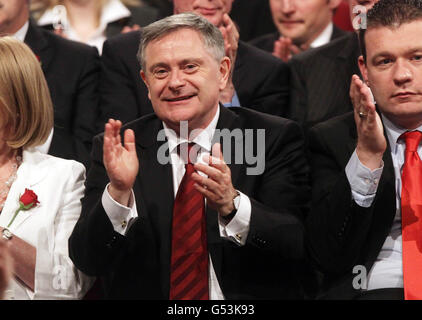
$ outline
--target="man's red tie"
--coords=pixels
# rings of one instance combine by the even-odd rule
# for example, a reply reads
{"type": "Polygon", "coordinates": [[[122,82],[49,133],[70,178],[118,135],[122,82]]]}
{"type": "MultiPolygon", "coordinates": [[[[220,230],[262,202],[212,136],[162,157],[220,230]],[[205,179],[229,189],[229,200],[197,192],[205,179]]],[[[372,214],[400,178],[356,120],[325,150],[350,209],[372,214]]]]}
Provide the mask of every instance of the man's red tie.
{"type": "Polygon", "coordinates": [[[402,175],[401,210],[402,216],[402,246],[404,291],[406,300],[415,299],[422,299],[422,162],[418,155],[417,150],[419,144],[422,138],[422,133],[418,131],[405,132],[401,137],[405,140],[406,144],[405,159],[402,175]]]}
{"type": "MultiPolygon", "coordinates": [[[[195,170],[189,158],[187,165],[185,165],[186,171],[178,189],[173,210],[172,235],[171,271],[170,280],[170,300],[209,300],[208,281],[208,255],[206,234],[205,203],[203,195],[193,187],[194,182],[191,176],[195,170]]],[[[193,144],[189,144],[188,150],[189,155],[193,144]]]]}

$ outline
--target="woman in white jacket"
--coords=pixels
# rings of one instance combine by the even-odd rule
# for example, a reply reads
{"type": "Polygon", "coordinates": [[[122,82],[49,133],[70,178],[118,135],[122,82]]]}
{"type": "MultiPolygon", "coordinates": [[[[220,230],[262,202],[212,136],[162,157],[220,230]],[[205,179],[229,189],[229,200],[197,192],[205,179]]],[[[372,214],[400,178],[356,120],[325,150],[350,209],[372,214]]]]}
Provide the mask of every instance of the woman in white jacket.
{"type": "Polygon", "coordinates": [[[42,144],[48,137],[53,125],[53,108],[47,85],[38,59],[26,45],[10,37],[2,37],[0,41],[0,230],[2,238],[7,241],[14,264],[14,277],[6,291],[5,299],[81,299],[94,281],[77,270],[68,256],[68,239],[80,214],[81,202],[84,192],[85,169],[83,165],[75,161],[57,158],[38,152],[35,147],[42,144]]]}

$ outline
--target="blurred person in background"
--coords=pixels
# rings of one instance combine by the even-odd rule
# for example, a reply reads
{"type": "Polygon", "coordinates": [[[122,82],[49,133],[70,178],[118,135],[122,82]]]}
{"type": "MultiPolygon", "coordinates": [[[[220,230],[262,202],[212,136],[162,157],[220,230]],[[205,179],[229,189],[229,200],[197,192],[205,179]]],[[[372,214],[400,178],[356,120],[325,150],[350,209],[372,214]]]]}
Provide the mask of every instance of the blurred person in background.
{"type": "Polygon", "coordinates": [[[335,26],[332,21],[334,11],[342,0],[309,0],[305,1],[299,0],[269,0],[270,7],[274,24],[278,31],[257,38],[251,41],[252,44],[259,48],[271,53],[284,61],[288,61],[293,55],[301,52],[309,48],[313,48],[322,46],[346,33],[335,26]]]}
{"type": "Polygon", "coordinates": [[[157,19],[159,14],[157,9],[143,3],[139,0],[38,0],[32,3],[31,8],[33,15],[37,21],[38,25],[54,31],[59,34],[69,39],[85,43],[96,47],[101,54],[103,42],[108,38],[117,34],[139,29],[141,27],[149,24],[157,19]]]}

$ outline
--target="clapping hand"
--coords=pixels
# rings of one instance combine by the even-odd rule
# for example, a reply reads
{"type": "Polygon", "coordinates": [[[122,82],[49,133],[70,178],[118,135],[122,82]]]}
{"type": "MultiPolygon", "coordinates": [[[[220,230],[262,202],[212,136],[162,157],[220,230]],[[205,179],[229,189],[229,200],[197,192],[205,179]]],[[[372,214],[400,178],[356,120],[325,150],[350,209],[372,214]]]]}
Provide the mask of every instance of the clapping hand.
{"type": "Polygon", "coordinates": [[[231,171],[227,164],[225,163],[221,149],[221,145],[217,143],[212,146],[212,156],[206,155],[203,159],[208,164],[196,163],[194,166],[195,170],[200,171],[207,175],[207,177],[203,177],[197,173],[192,173],[192,179],[196,182],[195,187],[198,191],[202,193],[207,200],[207,205],[213,209],[219,212],[220,215],[224,217],[231,213],[234,209],[233,199],[238,195],[232,184],[231,175],[231,171]]]}
{"type": "Polygon", "coordinates": [[[360,80],[357,75],[353,75],[352,78],[350,90],[350,95],[354,108],[354,116],[356,124],[358,137],[358,141],[356,149],[359,160],[367,167],[372,170],[379,168],[382,162],[382,157],[386,149],[387,145],[383,130],[383,126],[380,118],[376,110],[372,94],[368,86],[360,80]]]}
{"type": "Polygon", "coordinates": [[[235,92],[235,89],[232,81],[232,77],[238,49],[239,33],[234,23],[227,14],[224,14],[223,19],[223,25],[219,27],[224,39],[226,56],[230,58],[231,62],[231,66],[230,75],[226,87],[221,91],[220,96],[220,101],[223,103],[227,103],[231,102],[235,92]]]}
{"type": "Polygon", "coordinates": [[[294,54],[297,54],[307,49],[308,49],[308,47],[304,45],[303,45],[299,47],[294,44],[290,38],[282,37],[282,35],[279,39],[274,42],[274,48],[272,53],[273,55],[274,56],[279,58],[285,62],[288,62],[294,54]]]}
{"type": "Polygon", "coordinates": [[[109,192],[113,199],[126,207],[128,204],[132,188],[139,170],[139,163],[135,146],[135,138],[133,130],[129,129],[125,130],[124,135],[124,140],[123,145],[121,140],[120,131],[122,124],[119,120],[110,119],[105,127],[103,150],[103,161],[110,181],[109,192]]]}

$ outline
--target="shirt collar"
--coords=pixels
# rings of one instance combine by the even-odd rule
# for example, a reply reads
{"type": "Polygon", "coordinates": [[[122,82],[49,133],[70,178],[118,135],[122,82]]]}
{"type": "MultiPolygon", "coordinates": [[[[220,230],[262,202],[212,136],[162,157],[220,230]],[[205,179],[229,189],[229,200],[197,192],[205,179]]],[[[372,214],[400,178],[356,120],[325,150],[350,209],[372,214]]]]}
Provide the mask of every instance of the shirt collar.
{"type": "MultiPolygon", "coordinates": [[[[201,147],[201,149],[207,150],[209,152],[211,151],[212,141],[217,124],[219,117],[220,111],[219,106],[215,115],[213,119],[210,123],[205,129],[201,131],[201,133],[194,138],[192,142],[193,142],[201,147]]],[[[185,137],[179,137],[174,130],[170,129],[163,121],[163,125],[168,142],[169,148],[170,153],[173,153],[179,144],[189,142],[185,137]]]]}
{"type": "Polygon", "coordinates": [[[29,21],[28,21],[12,36],[15,38],[20,41],[24,42],[29,26],[29,21]]]}
{"type": "Polygon", "coordinates": [[[333,24],[331,21],[328,25],[310,45],[311,48],[315,48],[326,44],[330,41],[333,31],[333,24]]]}
{"type": "MultiPolygon", "coordinates": [[[[386,117],[382,114],[381,115],[382,119],[385,129],[390,147],[393,153],[397,153],[397,146],[399,137],[405,132],[410,130],[408,130],[400,127],[394,124],[386,117]]],[[[422,133],[422,124],[421,126],[412,131],[421,131],[422,133]]]]}
{"type": "MultiPolygon", "coordinates": [[[[105,26],[110,23],[130,16],[131,14],[129,10],[118,0],[108,0],[102,10],[100,21],[100,26],[105,26]]],[[[44,26],[45,25],[50,25],[56,23],[58,19],[57,13],[53,8],[49,8],[41,16],[38,21],[38,25],[44,26]]],[[[61,21],[66,26],[68,21],[61,21]]]]}

